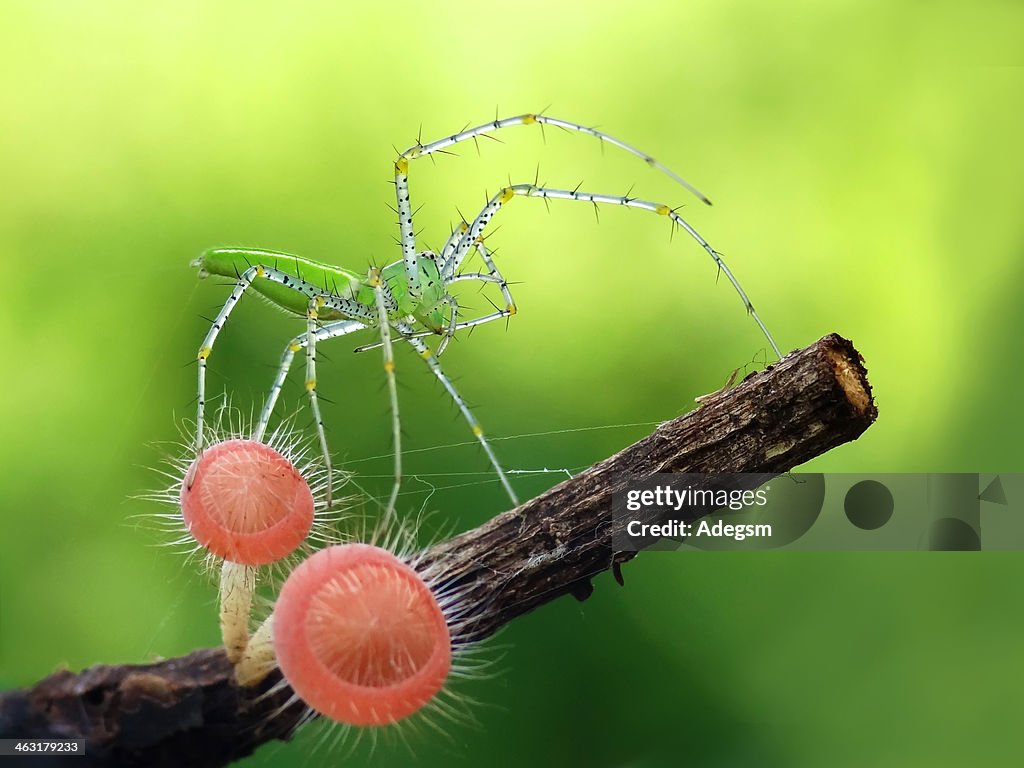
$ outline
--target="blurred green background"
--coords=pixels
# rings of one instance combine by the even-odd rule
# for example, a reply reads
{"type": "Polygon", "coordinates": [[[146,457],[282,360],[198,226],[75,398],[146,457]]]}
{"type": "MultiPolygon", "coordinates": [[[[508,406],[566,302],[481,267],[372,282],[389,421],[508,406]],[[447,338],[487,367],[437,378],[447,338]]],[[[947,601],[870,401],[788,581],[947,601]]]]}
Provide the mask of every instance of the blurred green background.
{"type": "MultiPolygon", "coordinates": [[[[140,661],[216,644],[215,587],[159,544],[141,517],[161,510],[132,496],[162,485],[155,472],[194,406],[194,353],[227,288],[198,280],[187,262],[209,245],[247,245],[285,250],[359,269],[396,258],[391,162],[397,148],[501,115],[537,110],[600,127],[658,156],[716,201],[707,209],[637,161],[582,137],[519,127],[452,157],[414,164],[410,180],[425,243],[440,245],[458,208],[470,215],[505,180],[545,182],[688,204],[683,213],[727,258],[782,345],[794,349],[834,330],[852,338],[866,358],[881,417],[863,438],[807,465],[813,471],[1020,471],[1024,258],[1022,6],[1016,3],[759,2],[411,3],[7,2],[0,6],[0,265],[0,334],[6,351],[0,388],[0,688],[27,684],[61,666],[140,661]]],[[[497,677],[463,685],[478,723],[406,735],[422,765],[952,765],[1013,762],[1024,703],[1022,557],[1015,554],[653,554],[628,565],[624,590],[605,575],[585,605],[564,598],[516,622],[491,644],[497,677]]],[[[702,251],[653,215],[583,206],[516,200],[491,242],[515,291],[521,315],[459,339],[442,361],[494,437],[500,457],[511,469],[581,468],[646,434],[645,423],[674,417],[764,351],[764,340],[702,251]]],[[[468,440],[464,424],[413,354],[398,350],[404,427],[410,455],[404,509],[433,511],[436,524],[469,528],[501,510],[504,499],[478,449],[441,447],[468,440]]],[[[378,354],[350,355],[358,339],[329,345],[320,375],[335,451],[373,489],[389,469],[389,431],[378,354]]],[[[282,345],[301,326],[252,299],[240,307],[211,363],[211,386],[248,411],[268,385],[282,345]]],[[[341,760],[306,733],[295,744],[266,746],[247,765],[335,765],[341,760]]],[[[410,751],[391,738],[371,756],[376,765],[406,765],[410,751]]],[[[524,497],[558,481],[555,473],[515,479],[524,497]]],[[[302,404],[298,376],[284,396],[290,410],[302,404]]],[[[350,764],[372,759],[360,746],[350,764]]]]}

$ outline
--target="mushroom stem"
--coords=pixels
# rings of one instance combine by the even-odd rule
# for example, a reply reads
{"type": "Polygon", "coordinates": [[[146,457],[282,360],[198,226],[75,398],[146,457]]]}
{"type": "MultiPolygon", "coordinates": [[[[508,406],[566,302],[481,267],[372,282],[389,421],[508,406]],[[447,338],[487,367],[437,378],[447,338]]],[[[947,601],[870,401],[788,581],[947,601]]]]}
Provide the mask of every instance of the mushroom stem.
{"type": "Polygon", "coordinates": [[[225,560],[222,567],[219,593],[221,634],[229,661],[236,664],[241,660],[248,643],[248,630],[249,618],[255,584],[256,568],[225,560]]]}
{"type": "Polygon", "coordinates": [[[258,627],[247,645],[241,659],[235,667],[235,679],[239,686],[251,686],[260,682],[276,667],[276,659],[273,643],[273,613],[258,627]]]}

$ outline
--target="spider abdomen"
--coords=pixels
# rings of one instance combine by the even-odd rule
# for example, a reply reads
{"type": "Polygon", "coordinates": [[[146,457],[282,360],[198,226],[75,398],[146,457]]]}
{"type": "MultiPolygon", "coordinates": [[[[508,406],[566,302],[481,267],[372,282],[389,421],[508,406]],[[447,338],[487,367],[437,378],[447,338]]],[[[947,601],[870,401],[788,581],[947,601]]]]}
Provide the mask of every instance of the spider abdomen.
{"type": "MultiPolygon", "coordinates": [[[[222,248],[208,250],[192,262],[192,266],[200,268],[200,277],[216,275],[237,279],[248,270],[259,267],[275,270],[281,274],[281,281],[253,280],[251,288],[285,311],[305,317],[312,298],[325,295],[348,299],[356,298],[364,281],[354,272],[290,254],[256,249],[222,248]]],[[[326,321],[344,318],[343,314],[329,307],[320,309],[320,318],[326,321]]]]}

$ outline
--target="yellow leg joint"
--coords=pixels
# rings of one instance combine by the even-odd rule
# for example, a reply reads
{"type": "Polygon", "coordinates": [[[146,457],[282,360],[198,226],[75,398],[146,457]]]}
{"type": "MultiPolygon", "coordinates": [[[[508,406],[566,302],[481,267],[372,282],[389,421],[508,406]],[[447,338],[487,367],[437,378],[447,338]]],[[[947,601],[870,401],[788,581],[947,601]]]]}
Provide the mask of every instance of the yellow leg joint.
{"type": "Polygon", "coordinates": [[[394,166],[395,174],[397,176],[408,174],[408,159],[404,156],[400,156],[396,161],[394,166]]]}
{"type": "Polygon", "coordinates": [[[506,311],[509,316],[513,316],[517,314],[517,306],[513,303],[507,304],[506,311]]]}
{"type": "Polygon", "coordinates": [[[198,360],[206,360],[212,352],[211,348],[207,346],[200,348],[197,357],[198,360]]]}
{"type": "Polygon", "coordinates": [[[384,369],[387,374],[391,374],[395,372],[396,367],[394,361],[389,360],[384,362],[384,369]]]}
{"type": "Polygon", "coordinates": [[[523,116],[523,125],[532,125],[537,123],[537,114],[528,114],[523,116]]]}
{"type": "Polygon", "coordinates": [[[473,425],[472,431],[475,437],[479,438],[483,436],[483,428],[478,425],[473,425]]]}
{"type": "Polygon", "coordinates": [[[512,187],[507,187],[502,190],[498,199],[499,204],[504,204],[511,200],[515,196],[515,192],[512,187]]]}
{"type": "Polygon", "coordinates": [[[266,275],[264,267],[260,265],[256,265],[256,276],[263,279],[266,275]]]}
{"type": "Polygon", "coordinates": [[[663,204],[659,204],[656,209],[656,213],[660,215],[666,216],[672,211],[667,205],[663,204]]]}
{"type": "Polygon", "coordinates": [[[312,392],[316,390],[317,384],[316,379],[310,379],[305,382],[305,387],[308,392],[312,392]]]}
{"type": "Polygon", "coordinates": [[[292,342],[289,346],[289,350],[293,353],[300,351],[302,347],[301,343],[296,342],[292,342]]]}
{"type": "Polygon", "coordinates": [[[424,359],[430,359],[433,355],[432,351],[428,348],[423,350],[420,354],[424,359]]]}

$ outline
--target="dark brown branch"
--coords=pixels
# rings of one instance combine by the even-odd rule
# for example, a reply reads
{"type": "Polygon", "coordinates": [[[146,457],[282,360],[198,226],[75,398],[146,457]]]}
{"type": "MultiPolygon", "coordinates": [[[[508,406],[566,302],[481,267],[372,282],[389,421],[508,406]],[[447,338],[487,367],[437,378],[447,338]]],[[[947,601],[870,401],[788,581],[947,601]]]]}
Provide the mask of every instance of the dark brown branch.
{"type": "MultiPolygon", "coordinates": [[[[570,593],[583,600],[591,591],[590,578],[633,557],[631,553],[612,551],[611,497],[628,479],[637,480],[658,472],[717,473],[781,473],[858,436],[875,420],[877,413],[860,356],[849,341],[832,334],[707,400],[695,411],[661,426],[651,435],[536,498],[476,528],[428,549],[424,560],[446,583],[458,586],[469,605],[481,607],[467,631],[482,640],[513,619],[561,595],[570,593]]],[[[300,714],[298,706],[268,717],[289,696],[288,690],[261,700],[257,695],[276,681],[275,675],[256,691],[239,689],[233,682],[232,669],[218,648],[148,665],[95,666],[81,673],[57,672],[32,688],[0,694],[0,738],[86,738],[88,759],[76,758],[74,765],[220,766],[247,755],[265,741],[289,737],[300,714]]]]}

